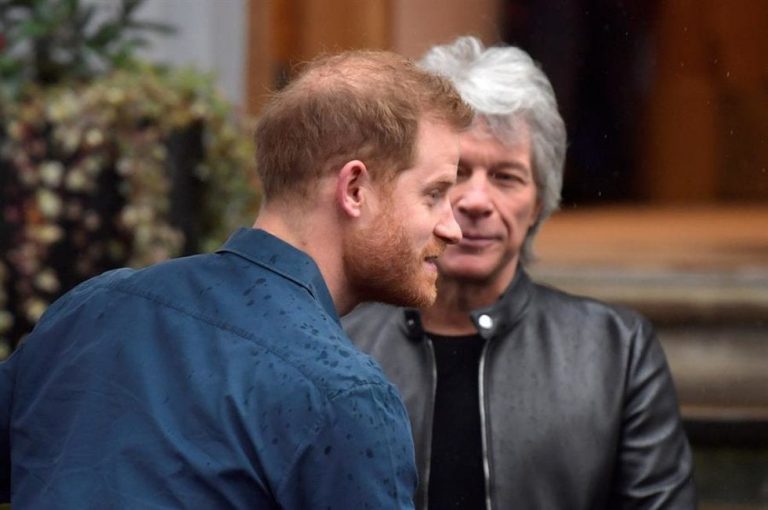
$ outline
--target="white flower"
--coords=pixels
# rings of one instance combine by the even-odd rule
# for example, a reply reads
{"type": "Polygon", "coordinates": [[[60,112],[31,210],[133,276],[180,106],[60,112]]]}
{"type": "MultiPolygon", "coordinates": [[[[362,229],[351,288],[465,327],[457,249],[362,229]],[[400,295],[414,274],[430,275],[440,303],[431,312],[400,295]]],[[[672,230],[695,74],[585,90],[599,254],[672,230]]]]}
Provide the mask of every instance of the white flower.
{"type": "Polygon", "coordinates": [[[56,242],[61,239],[64,233],[63,229],[59,225],[45,224],[46,225],[41,225],[30,228],[30,234],[33,239],[40,243],[48,245],[56,242]]]}
{"type": "Polygon", "coordinates": [[[78,167],[76,168],[72,168],[70,172],[67,174],[65,183],[68,190],[76,192],[85,190],[88,184],[88,181],[84,171],[78,167]]]}
{"type": "Polygon", "coordinates": [[[46,185],[50,187],[56,187],[60,185],[64,171],[64,167],[60,161],[48,161],[41,164],[39,169],[41,181],[46,185]]]}
{"type": "Polygon", "coordinates": [[[36,323],[45,311],[47,307],[47,303],[42,300],[38,298],[32,298],[27,300],[24,304],[24,310],[25,314],[29,320],[36,323]]]}
{"type": "Polygon", "coordinates": [[[85,138],[86,144],[92,147],[97,146],[102,144],[104,140],[104,136],[102,132],[98,129],[92,128],[87,131],[85,138]]]}
{"type": "Polygon", "coordinates": [[[48,218],[55,218],[60,215],[62,208],[62,202],[60,197],[56,194],[46,189],[39,189],[36,195],[37,204],[42,214],[48,218]]]}
{"type": "Polygon", "coordinates": [[[60,283],[54,271],[50,269],[45,269],[36,275],[34,282],[36,287],[41,290],[46,292],[53,293],[60,289],[60,283]]]}
{"type": "Polygon", "coordinates": [[[13,315],[9,312],[4,310],[0,310],[0,333],[7,331],[13,326],[14,320],[13,315]]]}

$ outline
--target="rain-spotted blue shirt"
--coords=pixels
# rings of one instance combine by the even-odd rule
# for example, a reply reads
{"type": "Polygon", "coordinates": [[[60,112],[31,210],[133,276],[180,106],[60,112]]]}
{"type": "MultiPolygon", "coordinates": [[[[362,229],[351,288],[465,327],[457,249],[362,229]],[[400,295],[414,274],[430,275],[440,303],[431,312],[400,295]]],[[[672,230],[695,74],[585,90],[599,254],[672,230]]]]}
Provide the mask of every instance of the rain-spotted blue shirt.
{"type": "Polygon", "coordinates": [[[141,270],[118,269],[84,283],[53,304],[24,343],[0,369],[0,493],[12,497],[13,508],[123,508],[382,509],[411,508],[416,476],[409,422],[396,390],[370,358],[356,350],[342,331],[329,291],[312,258],[262,230],[241,229],[216,253],[176,259],[141,270]]]}

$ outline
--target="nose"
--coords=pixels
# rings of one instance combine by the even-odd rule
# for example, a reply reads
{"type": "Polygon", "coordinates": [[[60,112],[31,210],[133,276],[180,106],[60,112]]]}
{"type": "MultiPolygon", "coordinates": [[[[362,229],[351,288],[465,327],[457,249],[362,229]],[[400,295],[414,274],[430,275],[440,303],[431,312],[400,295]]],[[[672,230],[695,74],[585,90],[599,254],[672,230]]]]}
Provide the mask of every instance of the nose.
{"type": "Polygon", "coordinates": [[[488,216],[492,211],[492,203],[489,193],[487,179],[484,172],[473,171],[470,179],[458,184],[453,191],[453,198],[452,202],[455,210],[459,213],[466,216],[475,218],[488,216]]]}
{"type": "Polygon", "coordinates": [[[446,201],[441,219],[437,224],[435,228],[435,235],[443,240],[448,244],[456,244],[462,240],[462,231],[456,220],[452,209],[449,203],[446,201]]]}

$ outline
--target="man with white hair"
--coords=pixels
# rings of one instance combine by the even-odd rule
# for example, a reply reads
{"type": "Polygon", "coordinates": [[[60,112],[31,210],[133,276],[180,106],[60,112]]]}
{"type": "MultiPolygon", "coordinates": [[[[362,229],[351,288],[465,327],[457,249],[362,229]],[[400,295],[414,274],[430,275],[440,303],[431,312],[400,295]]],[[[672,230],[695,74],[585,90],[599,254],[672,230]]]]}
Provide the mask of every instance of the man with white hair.
{"type": "Polygon", "coordinates": [[[345,318],[345,327],[354,341],[376,358],[400,391],[410,415],[420,475],[417,509],[533,508],[550,509],[690,509],[695,505],[690,448],[681,425],[675,392],[665,357],[650,323],[633,311],[565,293],[530,281],[524,267],[532,258],[532,240],[543,221],[559,206],[567,135],[548,79],[525,52],[513,47],[484,48],[476,38],[463,37],[449,45],[435,47],[422,59],[422,66],[451,80],[475,113],[472,129],[461,135],[458,182],[449,197],[464,238],[439,258],[438,298],[434,306],[403,309],[385,305],[363,306],[345,318]]]}

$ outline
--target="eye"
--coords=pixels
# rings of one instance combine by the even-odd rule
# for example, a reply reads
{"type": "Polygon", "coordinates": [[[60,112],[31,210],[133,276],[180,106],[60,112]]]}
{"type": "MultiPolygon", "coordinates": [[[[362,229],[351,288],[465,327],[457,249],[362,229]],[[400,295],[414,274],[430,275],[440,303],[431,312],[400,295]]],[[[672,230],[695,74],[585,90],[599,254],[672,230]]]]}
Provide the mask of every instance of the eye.
{"type": "Polygon", "coordinates": [[[498,183],[503,186],[511,186],[519,184],[526,184],[527,180],[524,176],[517,172],[502,170],[492,172],[490,176],[492,180],[498,183]]]}
{"type": "Polygon", "coordinates": [[[429,191],[427,195],[433,202],[438,202],[444,198],[447,191],[443,188],[437,188],[429,191]]]}
{"type": "Polygon", "coordinates": [[[465,180],[469,178],[471,174],[471,169],[465,165],[460,162],[457,168],[457,181],[460,182],[465,180]]]}
{"type": "Polygon", "coordinates": [[[448,193],[454,183],[451,182],[444,181],[442,182],[435,183],[425,189],[424,195],[429,206],[433,207],[447,201],[448,193]]]}

